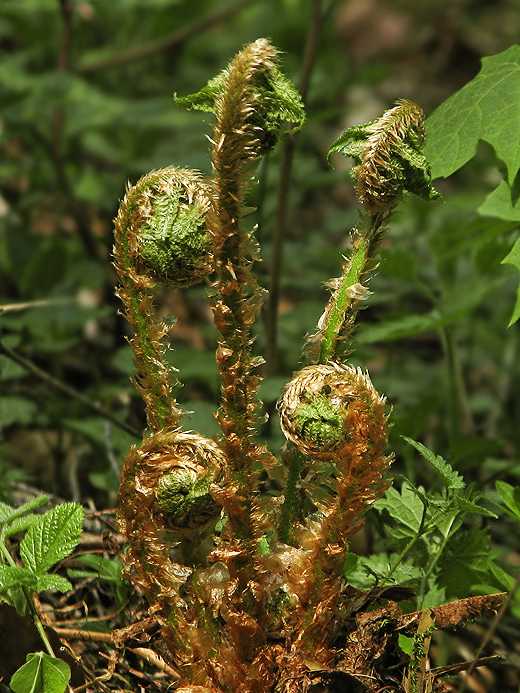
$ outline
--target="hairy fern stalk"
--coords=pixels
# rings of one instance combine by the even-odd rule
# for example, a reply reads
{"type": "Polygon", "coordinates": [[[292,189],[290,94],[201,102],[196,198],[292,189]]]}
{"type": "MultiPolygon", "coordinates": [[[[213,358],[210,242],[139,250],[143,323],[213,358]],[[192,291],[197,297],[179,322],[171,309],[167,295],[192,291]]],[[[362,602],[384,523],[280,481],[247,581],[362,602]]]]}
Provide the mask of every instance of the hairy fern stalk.
{"type": "Polygon", "coordinates": [[[405,190],[433,199],[428,166],[420,153],[424,138],[421,109],[403,100],[376,121],[349,129],[330,149],[355,158],[356,191],[364,210],[362,227],[352,233],[353,249],[340,277],[329,282],[332,297],[304,350],[307,363],[288,383],[279,402],[281,425],[287,440],[279,459],[257,441],[257,426],[261,420],[257,369],[263,359],[253,354],[251,330],[264,297],[251,268],[258,251],[252,231],[244,222],[247,194],[260,158],[271,150],[287,131],[303,125],[304,113],[298,92],[279,70],[277,51],[265,38],[246,46],[201,92],[177,100],[180,106],[214,113],[215,121],[211,142],[212,178],[172,166],[149,174],[128,190],[115,223],[115,264],[121,281],[119,293],[131,326],[137,373],[135,381],[146,403],[148,429],[141,445],[130,450],[124,463],[120,495],[121,524],[129,545],[126,562],[126,574],[144,590],[161,623],[163,640],[179,678],[175,690],[180,692],[271,691],[282,693],[304,690],[340,671],[374,690],[383,685],[369,660],[360,657],[363,643],[342,572],[349,536],[360,528],[365,510],[391,485],[386,476],[392,457],[385,455],[388,415],[385,397],[375,391],[368,374],[347,364],[351,330],[359,304],[369,293],[367,285],[387,221],[405,190]],[[181,289],[205,279],[219,339],[216,355],[221,381],[221,403],[216,417],[223,433],[214,441],[182,427],[183,412],[173,394],[178,381],[164,357],[164,339],[169,325],[154,313],[154,293],[161,284],[181,289]],[[264,497],[260,491],[260,473],[284,479],[284,492],[264,497]]]}

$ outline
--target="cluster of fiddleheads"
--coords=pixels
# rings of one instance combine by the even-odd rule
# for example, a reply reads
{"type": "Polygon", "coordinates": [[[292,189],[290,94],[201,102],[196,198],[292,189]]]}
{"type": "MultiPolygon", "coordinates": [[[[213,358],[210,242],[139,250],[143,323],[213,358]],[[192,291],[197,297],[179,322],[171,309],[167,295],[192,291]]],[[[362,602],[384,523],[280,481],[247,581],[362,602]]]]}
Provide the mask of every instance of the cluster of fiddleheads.
{"type": "Polygon", "coordinates": [[[222,73],[195,95],[176,99],[181,106],[215,113],[211,155],[213,178],[172,167],[146,175],[128,191],[116,219],[115,262],[121,284],[119,292],[131,324],[137,373],[135,381],[145,400],[148,430],[141,446],[132,448],[125,459],[120,495],[122,527],[129,544],[126,573],[143,588],[162,625],[164,640],[180,675],[178,691],[291,691],[311,677],[310,659],[329,669],[345,650],[339,643],[342,567],[349,535],[359,528],[366,508],[391,484],[385,476],[392,458],[385,455],[388,415],[385,398],[376,392],[367,374],[346,364],[351,329],[359,303],[369,294],[367,284],[387,220],[405,189],[433,199],[428,168],[419,150],[423,142],[422,115],[417,105],[402,101],[376,121],[346,131],[330,149],[356,158],[356,190],[365,210],[363,227],[353,233],[352,252],[341,277],[329,283],[332,295],[314,335],[308,339],[305,354],[309,363],[296,373],[283,392],[279,405],[282,430],[288,440],[279,459],[257,441],[261,404],[258,395],[260,357],[253,353],[252,327],[264,297],[251,268],[258,251],[252,232],[244,223],[247,192],[260,157],[271,150],[288,129],[302,126],[304,115],[299,94],[279,70],[276,50],[263,38],[245,47],[222,73]],[[178,381],[164,357],[163,340],[171,324],[156,317],[153,297],[159,284],[181,289],[205,278],[219,338],[216,357],[221,379],[221,403],[216,417],[223,432],[216,441],[182,429],[182,411],[173,394],[178,381]],[[265,497],[260,492],[260,471],[285,484],[282,492],[265,497]]]}

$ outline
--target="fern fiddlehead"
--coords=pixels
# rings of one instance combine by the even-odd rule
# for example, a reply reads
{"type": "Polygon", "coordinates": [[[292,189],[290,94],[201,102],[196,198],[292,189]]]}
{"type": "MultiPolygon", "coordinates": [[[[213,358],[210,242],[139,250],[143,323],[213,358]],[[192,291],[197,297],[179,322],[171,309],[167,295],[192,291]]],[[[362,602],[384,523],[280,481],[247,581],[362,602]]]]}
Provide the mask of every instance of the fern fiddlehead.
{"type": "Polygon", "coordinates": [[[172,167],[146,175],[127,193],[116,220],[115,260],[121,283],[120,294],[135,333],[131,340],[138,371],[136,383],[145,401],[149,430],[141,446],[132,448],[125,459],[120,494],[122,528],[128,540],[127,572],[144,589],[161,622],[172,662],[180,672],[177,693],[218,693],[235,689],[242,693],[293,692],[296,681],[309,683],[307,657],[327,667],[339,656],[337,610],[341,584],[341,570],[349,536],[362,524],[364,512],[392,483],[384,477],[393,458],[384,454],[387,438],[386,399],[377,393],[367,373],[345,364],[352,327],[359,304],[369,295],[367,284],[387,221],[406,189],[434,200],[427,164],[422,157],[422,111],[413,103],[402,101],[376,121],[349,129],[330,149],[355,158],[356,191],[365,211],[363,227],[353,233],[353,249],[340,277],[329,283],[332,295],[305,352],[310,363],[295,374],[285,388],[279,403],[282,430],[288,442],[281,456],[287,467],[283,495],[261,498],[259,470],[281,469],[277,460],[257,439],[260,405],[256,369],[263,359],[253,355],[252,327],[264,295],[251,269],[257,250],[252,231],[245,226],[246,197],[259,157],[271,150],[290,125],[301,126],[304,114],[297,92],[278,69],[276,50],[263,38],[245,47],[222,73],[196,94],[176,99],[181,106],[215,113],[211,155],[213,179],[172,167]],[[217,415],[223,437],[217,442],[181,429],[183,413],[172,393],[178,381],[165,359],[162,340],[170,326],[155,316],[152,304],[157,283],[180,289],[207,278],[209,298],[219,336],[216,358],[221,378],[221,402],[217,415]]]}

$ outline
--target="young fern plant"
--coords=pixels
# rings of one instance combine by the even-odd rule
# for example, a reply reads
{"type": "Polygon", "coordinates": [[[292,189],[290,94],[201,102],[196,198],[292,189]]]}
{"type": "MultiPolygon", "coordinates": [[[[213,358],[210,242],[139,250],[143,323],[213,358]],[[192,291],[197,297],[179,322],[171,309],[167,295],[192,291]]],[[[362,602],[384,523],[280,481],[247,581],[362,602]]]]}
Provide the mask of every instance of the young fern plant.
{"type": "Polygon", "coordinates": [[[434,200],[427,164],[420,151],[424,139],[421,109],[404,100],[377,121],[348,130],[330,149],[356,158],[356,190],[365,210],[362,227],[353,234],[353,249],[340,278],[331,282],[332,296],[305,351],[310,363],[295,374],[280,399],[281,426],[287,439],[280,460],[258,442],[257,427],[262,418],[256,369],[264,360],[253,353],[252,327],[264,297],[251,268],[258,251],[252,230],[245,225],[246,197],[261,156],[269,152],[290,128],[300,128],[305,117],[298,92],[279,70],[276,48],[261,38],[239,52],[226,69],[197,94],[176,99],[181,106],[215,113],[215,123],[211,140],[212,179],[173,167],[149,174],[128,190],[115,223],[115,263],[121,282],[119,293],[133,329],[132,345],[138,373],[136,383],[145,400],[148,428],[142,444],[129,450],[123,466],[120,500],[121,525],[129,545],[126,561],[126,574],[143,588],[162,626],[162,637],[179,676],[178,691],[221,692],[236,689],[245,693],[269,690],[290,693],[328,676],[334,670],[381,685],[369,662],[356,664],[363,639],[344,635],[357,629],[341,579],[348,537],[362,525],[364,512],[391,484],[385,477],[392,458],[385,455],[387,419],[385,398],[376,392],[367,374],[346,364],[351,330],[360,301],[368,295],[367,283],[387,221],[405,190],[434,200]],[[160,284],[181,288],[205,279],[219,339],[216,357],[221,379],[221,402],[217,416],[223,434],[214,441],[182,428],[183,412],[172,394],[178,379],[165,361],[163,339],[171,324],[157,318],[153,308],[154,293],[160,284]],[[279,496],[261,496],[260,472],[284,479],[285,488],[279,496]]]}

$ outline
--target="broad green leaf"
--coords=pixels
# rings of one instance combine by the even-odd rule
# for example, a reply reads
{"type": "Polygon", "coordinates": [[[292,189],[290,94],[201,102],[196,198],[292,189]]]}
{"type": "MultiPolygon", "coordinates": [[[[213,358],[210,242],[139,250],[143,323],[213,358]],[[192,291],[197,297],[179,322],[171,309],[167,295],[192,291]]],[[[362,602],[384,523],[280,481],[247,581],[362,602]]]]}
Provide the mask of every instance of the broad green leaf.
{"type": "MultiPolygon", "coordinates": [[[[361,557],[347,577],[349,584],[357,588],[366,590],[374,581],[374,579],[379,580],[385,578],[398,560],[400,554],[394,553],[388,554],[384,552],[380,552],[367,557],[361,557]]],[[[417,566],[410,560],[405,560],[400,562],[390,579],[395,584],[406,584],[421,579],[423,572],[422,568],[417,566]]]]}
{"type": "Polygon", "coordinates": [[[10,687],[14,693],[64,693],[71,676],[71,670],[67,663],[62,660],[51,656],[43,652],[27,654],[25,664],[17,670],[11,679],[10,683],[10,687]]]}
{"type": "Polygon", "coordinates": [[[43,495],[39,495],[27,502],[17,508],[14,508],[4,503],[0,503],[0,524],[6,524],[12,522],[17,518],[48,503],[50,499],[48,496],[43,495]]]}
{"type": "Polygon", "coordinates": [[[508,221],[520,221],[520,199],[513,200],[511,188],[507,182],[503,179],[496,189],[491,192],[477,210],[481,216],[489,217],[493,217],[508,221]]]}
{"type": "Polygon", "coordinates": [[[513,590],[516,581],[515,576],[508,573],[496,563],[493,563],[490,568],[491,573],[502,590],[509,591],[513,590]]]}
{"type": "Polygon", "coordinates": [[[448,540],[446,547],[438,564],[440,571],[437,580],[438,584],[446,588],[447,597],[458,598],[466,597],[472,594],[474,585],[482,582],[492,563],[489,537],[486,531],[480,528],[473,528],[467,531],[460,530],[452,535],[448,540]]]}
{"type": "Polygon", "coordinates": [[[498,157],[507,164],[508,182],[512,185],[520,165],[520,80],[520,46],[514,45],[501,53],[482,59],[482,67],[477,76],[435,110],[426,122],[427,139],[424,153],[430,162],[433,177],[446,177],[461,167],[475,155],[479,139],[484,140],[493,146],[498,157]]]}
{"type": "Polygon", "coordinates": [[[0,503],[0,524],[4,524],[7,518],[8,519],[11,515],[15,509],[11,506],[5,503],[1,502],[0,503]]]}
{"type": "Polygon", "coordinates": [[[430,463],[440,476],[446,488],[451,489],[464,488],[465,483],[461,475],[447,462],[439,455],[436,455],[422,444],[406,436],[401,437],[418,451],[424,459],[430,463]]]}
{"type": "Polygon", "coordinates": [[[512,512],[520,521],[520,487],[515,487],[506,482],[501,481],[497,481],[496,486],[497,492],[504,503],[512,512]]]}
{"type": "MultiPolygon", "coordinates": [[[[15,609],[20,616],[29,616],[31,613],[31,606],[21,585],[18,584],[13,586],[3,594],[3,596],[6,602],[15,609]]],[[[24,587],[28,587],[31,592],[34,591],[29,585],[24,587]]]]}
{"type": "MultiPolygon", "coordinates": [[[[520,238],[518,238],[512,248],[508,255],[502,260],[502,264],[506,264],[514,266],[520,272],[520,238]]],[[[520,291],[517,296],[517,299],[509,325],[510,326],[516,322],[520,317],[520,291]]]]}
{"type": "Polygon", "coordinates": [[[121,576],[123,567],[121,561],[116,557],[110,559],[100,555],[94,554],[85,554],[77,558],[80,562],[92,569],[91,571],[86,570],[68,569],[67,572],[70,577],[90,578],[94,577],[104,579],[108,581],[115,582],[123,580],[121,576]]]}
{"type": "Polygon", "coordinates": [[[63,503],[44,514],[42,522],[29,528],[20,545],[20,553],[25,565],[30,568],[38,575],[42,575],[57,562],[71,553],[78,543],[80,538],[84,514],[81,506],[77,503],[63,503]]]}
{"type": "Polygon", "coordinates": [[[407,536],[414,535],[420,530],[424,509],[424,505],[420,498],[413,492],[408,484],[404,483],[400,493],[395,488],[390,487],[384,496],[373,504],[379,510],[387,509],[392,519],[404,528],[407,536]]]}
{"type": "Polygon", "coordinates": [[[6,427],[12,424],[22,425],[31,423],[38,412],[38,405],[33,401],[25,397],[10,395],[0,398],[0,426],[6,427]]]}
{"type": "Polygon", "coordinates": [[[14,586],[24,586],[32,590],[36,589],[37,580],[37,576],[28,568],[16,566],[0,566],[0,592],[5,593],[5,591],[14,586]]]}

